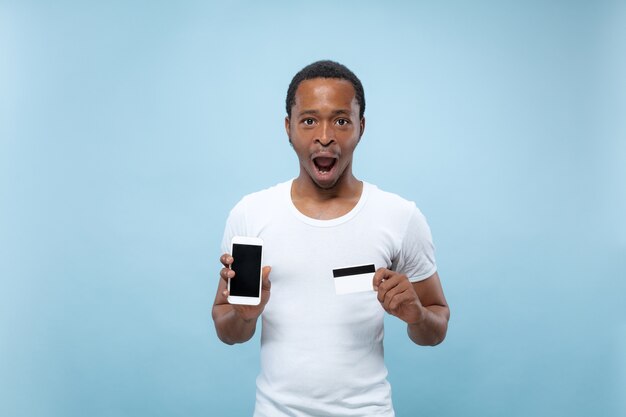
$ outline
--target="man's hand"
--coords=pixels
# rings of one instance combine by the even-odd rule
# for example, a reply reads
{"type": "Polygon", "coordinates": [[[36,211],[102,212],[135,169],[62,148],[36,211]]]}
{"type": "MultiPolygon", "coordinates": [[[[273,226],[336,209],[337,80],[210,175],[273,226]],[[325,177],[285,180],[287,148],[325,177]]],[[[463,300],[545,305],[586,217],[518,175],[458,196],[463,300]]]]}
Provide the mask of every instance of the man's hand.
{"type": "Polygon", "coordinates": [[[421,322],[425,313],[421,302],[412,284],[406,276],[384,268],[379,268],[374,275],[373,283],[375,291],[378,293],[377,297],[384,309],[389,313],[399,318],[409,324],[415,324],[421,322]]]}
{"type": "Polygon", "coordinates": [[[407,331],[411,340],[417,344],[433,346],[442,342],[446,336],[450,313],[437,272],[426,279],[417,282],[411,283],[406,276],[384,268],[376,270],[373,281],[374,288],[377,292],[378,299],[385,310],[389,313],[400,318],[407,323],[407,331]]]}
{"type": "MultiPolygon", "coordinates": [[[[264,266],[262,272],[262,282],[261,299],[259,305],[242,305],[232,304],[232,306],[237,313],[239,317],[245,321],[250,321],[255,320],[260,316],[263,311],[265,306],[269,300],[270,294],[271,283],[269,280],[269,274],[272,269],[268,266],[264,266]]],[[[230,269],[230,266],[233,262],[233,257],[227,253],[220,256],[220,261],[224,267],[220,271],[220,276],[223,282],[219,286],[224,288],[221,292],[224,303],[228,303],[227,297],[229,296],[229,292],[227,288],[228,279],[236,279],[234,270],[230,269]]]]}
{"type": "Polygon", "coordinates": [[[227,287],[228,279],[236,279],[235,272],[229,268],[233,261],[233,257],[230,254],[226,253],[219,257],[223,267],[220,271],[220,279],[213,307],[212,315],[218,336],[222,341],[228,344],[241,343],[247,341],[254,335],[258,318],[263,311],[270,297],[270,290],[271,284],[269,278],[271,269],[268,265],[262,268],[262,287],[260,304],[256,306],[229,304],[227,298],[229,294],[227,287]]]}

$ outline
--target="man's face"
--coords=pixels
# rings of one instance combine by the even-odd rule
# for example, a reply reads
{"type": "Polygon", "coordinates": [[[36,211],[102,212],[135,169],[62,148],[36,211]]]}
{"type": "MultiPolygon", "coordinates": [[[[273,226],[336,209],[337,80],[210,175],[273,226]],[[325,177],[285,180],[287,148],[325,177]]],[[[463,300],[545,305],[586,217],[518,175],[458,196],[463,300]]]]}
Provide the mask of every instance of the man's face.
{"type": "Polygon", "coordinates": [[[329,189],[335,186],[344,175],[352,175],[351,166],[353,153],[364,130],[364,119],[359,120],[359,107],[352,84],[347,80],[328,78],[316,78],[300,82],[295,94],[295,103],[291,110],[291,117],[285,119],[286,130],[300,163],[301,177],[305,172],[317,186],[323,189],[329,189]]]}

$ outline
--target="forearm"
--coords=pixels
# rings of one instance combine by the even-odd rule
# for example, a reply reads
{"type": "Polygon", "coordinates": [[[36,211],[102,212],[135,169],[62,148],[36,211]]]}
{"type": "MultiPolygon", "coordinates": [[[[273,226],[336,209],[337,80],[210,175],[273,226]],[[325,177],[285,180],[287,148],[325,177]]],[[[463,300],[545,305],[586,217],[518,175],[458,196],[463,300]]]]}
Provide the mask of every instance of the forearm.
{"type": "Polygon", "coordinates": [[[411,340],[418,345],[427,346],[434,346],[442,342],[445,338],[447,331],[449,316],[449,307],[440,305],[431,305],[433,306],[423,307],[421,318],[416,322],[407,324],[407,332],[411,340]]]}
{"type": "Polygon", "coordinates": [[[245,320],[239,316],[236,310],[230,305],[215,305],[213,308],[213,318],[217,334],[220,340],[225,343],[230,345],[245,342],[251,339],[255,332],[257,319],[245,320]]]}

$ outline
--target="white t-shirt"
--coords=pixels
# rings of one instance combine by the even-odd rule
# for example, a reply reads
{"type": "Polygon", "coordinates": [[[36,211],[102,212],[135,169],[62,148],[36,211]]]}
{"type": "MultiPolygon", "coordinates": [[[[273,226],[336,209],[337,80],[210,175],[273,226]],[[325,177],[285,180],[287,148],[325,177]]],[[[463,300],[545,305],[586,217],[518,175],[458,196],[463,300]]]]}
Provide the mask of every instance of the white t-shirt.
{"type": "Polygon", "coordinates": [[[383,324],[384,312],[373,291],[336,295],[332,269],[374,263],[376,268],[385,267],[405,274],[414,282],[430,277],[436,270],[431,233],[424,217],[415,204],[364,182],[360,200],[349,213],[333,220],[316,220],[303,215],[291,202],[291,180],[246,196],[232,210],[227,221],[222,247],[223,252],[230,252],[230,241],[234,235],[260,237],[264,240],[263,264],[271,266],[271,294],[262,316],[261,355],[261,372],[257,379],[255,416],[394,416],[386,368],[383,359],[383,324]]]}

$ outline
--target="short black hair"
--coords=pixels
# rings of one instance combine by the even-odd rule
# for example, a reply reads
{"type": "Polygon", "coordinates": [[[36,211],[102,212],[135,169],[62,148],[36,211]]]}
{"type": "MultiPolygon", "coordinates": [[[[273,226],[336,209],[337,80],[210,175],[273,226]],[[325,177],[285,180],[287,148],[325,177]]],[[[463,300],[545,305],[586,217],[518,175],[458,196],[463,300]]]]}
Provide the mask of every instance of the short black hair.
{"type": "Polygon", "coordinates": [[[329,78],[342,79],[350,82],[353,86],[355,91],[355,95],[360,108],[360,112],[359,119],[362,119],[365,111],[365,100],[363,87],[361,82],[355,74],[345,66],[337,62],[329,60],[320,60],[308,65],[299,71],[293,78],[288,88],[286,99],[286,110],[288,117],[291,117],[291,109],[295,103],[295,94],[298,87],[302,81],[318,78],[329,78]]]}

